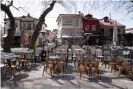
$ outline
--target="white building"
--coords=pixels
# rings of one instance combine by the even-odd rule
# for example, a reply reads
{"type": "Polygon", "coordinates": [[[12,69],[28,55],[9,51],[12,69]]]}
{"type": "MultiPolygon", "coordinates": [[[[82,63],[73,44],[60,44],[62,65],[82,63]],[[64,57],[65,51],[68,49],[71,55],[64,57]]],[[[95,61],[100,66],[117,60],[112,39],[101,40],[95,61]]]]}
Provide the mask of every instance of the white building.
{"type": "Polygon", "coordinates": [[[133,28],[129,28],[125,30],[125,33],[133,33],[133,28]]]}
{"type": "Polygon", "coordinates": [[[82,34],[82,15],[83,17],[82,13],[78,13],[80,14],[60,14],[57,19],[58,31],[57,38],[61,39],[60,40],[60,43],[65,44],[63,43],[67,42],[71,44],[79,44],[77,43],[81,42],[82,34]]]}
{"type": "MultiPolygon", "coordinates": [[[[28,37],[27,40],[28,38],[27,42],[27,46],[30,42],[30,39],[34,31],[35,27],[38,22],[38,19],[33,17],[32,17],[28,14],[27,16],[17,17],[15,17],[15,21],[16,29],[14,36],[14,41],[12,45],[19,46],[21,46],[21,44],[25,45],[25,39],[24,41],[25,33],[28,33],[28,37]]],[[[9,19],[6,19],[6,31],[9,27],[9,23],[10,23],[9,19]]]]}

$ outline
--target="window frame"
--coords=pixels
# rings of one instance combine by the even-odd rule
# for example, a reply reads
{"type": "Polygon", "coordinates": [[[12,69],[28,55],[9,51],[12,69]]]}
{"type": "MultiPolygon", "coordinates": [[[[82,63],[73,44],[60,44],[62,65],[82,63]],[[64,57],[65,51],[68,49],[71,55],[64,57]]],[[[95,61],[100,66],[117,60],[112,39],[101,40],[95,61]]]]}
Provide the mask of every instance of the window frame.
{"type": "Polygon", "coordinates": [[[72,26],[73,25],[73,21],[72,18],[63,18],[63,26],[72,26]]]}
{"type": "Polygon", "coordinates": [[[31,30],[31,23],[28,23],[27,29],[30,30],[31,30]]]}
{"type": "Polygon", "coordinates": [[[92,25],[92,31],[96,31],[96,25],[92,25]],[[95,26],[95,30],[94,28],[95,26]]]}
{"type": "Polygon", "coordinates": [[[88,31],[88,33],[90,29],[90,25],[85,25],[85,31],[88,31]],[[87,29],[86,30],[86,28],[87,28],[87,29]]]}

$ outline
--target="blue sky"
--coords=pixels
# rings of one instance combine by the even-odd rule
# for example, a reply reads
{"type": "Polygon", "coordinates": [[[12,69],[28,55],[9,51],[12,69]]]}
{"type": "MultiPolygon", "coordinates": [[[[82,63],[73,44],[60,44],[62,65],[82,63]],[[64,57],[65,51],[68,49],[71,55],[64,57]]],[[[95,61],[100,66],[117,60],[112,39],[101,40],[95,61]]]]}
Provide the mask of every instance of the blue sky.
{"type": "MultiPolygon", "coordinates": [[[[130,28],[133,27],[133,14],[131,18],[131,15],[127,14],[126,14],[125,10],[124,12],[114,11],[111,7],[111,6],[105,10],[101,9],[103,8],[97,9],[93,9],[88,7],[88,6],[85,8],[83,8],[83,4],[84,5],[81,1],[77,1],[76,6],[77,4],[76,11],[73,9],[72,8],[68,11],[60,5],[58,4],[56,4],[53,10],[47,15],[46,19],[46,23],[48,26],[48,28],[46,29],[52,30],[58,27],[57,26],[56,20],[59,14],[76,13],[77,15],[79,10],[80,11],[85,15],[89,13],[93,15],[93,17],[100,19],[104,17],[105,16],[109,16],[109,13],[111,13],[111,18],[116,20],[122,24],[126,25],[126,28],[130,28]]],[[[26,14],[30,13],[30,15],[34,17],[39,18],[39,17],[43,10],[44,9],[41,3],[39,2],[42,0],[35,0],[33,3],[33,0],[29,0],[29,2],[26,2],[26,0],[20,0],[18,4],[18,2],[19,1],[15,0],[14,5],[14,6],[19,7],[20,7],[20,6],[25,8],[26,9],[28,13],[26,13],[26,12],[22,10],[18,11],[12,8],[11,9],[13,13],[14,16],[16,17],[24,15],[28,15],[26,14]]],[[[0,22],[0,24],[2,24],[4,15],[4,13],[1,13],[0,22]]]]}

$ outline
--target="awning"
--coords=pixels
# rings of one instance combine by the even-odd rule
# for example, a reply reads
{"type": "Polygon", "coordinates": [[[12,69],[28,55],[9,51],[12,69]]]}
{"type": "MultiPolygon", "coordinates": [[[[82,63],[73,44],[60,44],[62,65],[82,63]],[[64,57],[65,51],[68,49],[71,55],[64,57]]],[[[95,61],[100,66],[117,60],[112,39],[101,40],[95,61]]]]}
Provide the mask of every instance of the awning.
{"type": "Polygon", "coordinates": [[[7,34],[5,34],[1,37],[6,38],[7,36],[7,34]]]}
{"type": "Polygon", "coordinates": [[[86,35],[91,35],[93,33],[83,33],[86,35]]]}
{"type": "Polygon", "coordinates": [[[101,36],[99,35],[90,35],[93,36],[101,36]]]}
{"type": "Polygon", "coordinates": [[[82,34],[64,34],[60,37],[63,38],[78,38],[83,37],[82,34]]]}

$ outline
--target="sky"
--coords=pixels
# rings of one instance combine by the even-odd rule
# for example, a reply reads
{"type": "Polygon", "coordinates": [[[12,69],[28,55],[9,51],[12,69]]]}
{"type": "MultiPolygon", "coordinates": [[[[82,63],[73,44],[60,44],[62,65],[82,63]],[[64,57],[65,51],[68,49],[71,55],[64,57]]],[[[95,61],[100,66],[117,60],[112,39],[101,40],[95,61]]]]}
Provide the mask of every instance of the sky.
{"type": "MultiPolygon", "coordinates": [[[[83,8],[85,0],[84,2],[84,0],[80,1],[82,0],[76,2],[76,4],[77,6],[75,11],[69,4],[70,9],[68,10],[64,8],[59,4],[55,4],[54,8],[47,16],[45,22],[48,26],[47,28],[48,30],[52,30],[57,28],[57,25],[56,20],[60,13],[61,14],[67,14],[69,13],[74,14],[78,14],[78,11],[80,11],[85,15],[89,13],[93,15],[93,17],[100,19],[104,17],[104,16],[108,16],[109,18],[109,13],[111,13],[111,18],[116,20],[122,24],[126,25],[126,28],[130,28],[133,27],[133,15],[127,14],[126,15],[126,11],[121,12],[119,11],[114,11],[111,7],[111,6],[105,10],[101,9],[102,8],[104,7],[100,6],[100,10],[99,8],[95,9],[89,8],[89,6],[87,6],[84,8],[83,8]]],[[[14,6],[17,7],[23,7],[26,11],[26,12],[21,9],[19,11],[13,8],[11,8],[11,10],[13,14],[14,17],[20,17],[18,16],[28,15],[26,14],[30,13],[30,15],[34,17],[39,18],[39,17],[43,10],[45,10],[44,5],[42,5],[41,1],[43,0],[34,0],[34,3],[33,0],[14,0],[14,6]]],[[[4,14],[5,13],[1,12],[0,23],[1,24],[3,25],[3,22],[4,14]]]]}

